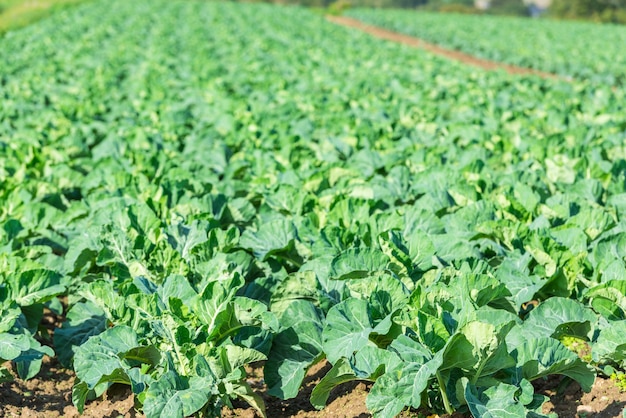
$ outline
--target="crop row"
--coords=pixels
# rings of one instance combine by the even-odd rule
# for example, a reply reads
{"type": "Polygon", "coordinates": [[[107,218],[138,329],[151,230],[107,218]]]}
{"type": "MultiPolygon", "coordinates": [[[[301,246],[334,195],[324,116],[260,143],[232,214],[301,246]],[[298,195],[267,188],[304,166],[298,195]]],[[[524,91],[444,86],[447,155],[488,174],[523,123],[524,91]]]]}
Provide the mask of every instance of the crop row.
{"type": "MultiPolygon", "coordinates": [[[[325,358],[334,366],[313,391],[311,402],[322,409],[332,388],[350,380],[375,381],[366,404],[376,417],[393,417],[406,407],[469,411],[478,418],[505,408],[519,416],[540,416],[543,399],[529,382],[556,373],[590,387],[596,374],[624,368],[626,322],[625,237],[626,195],[623,95],[619,90],[482,72],[339,28],[305,10],[253,4],[153,0],[92,2],[6,36],[0,43],[0,185],[0,359],[13,361],[18,376],[29,379],[39,372],[43,355],[54,355],[79,378],[71,396],[79,409],[114,383],[129,384],[147,417],[179,417],[200,413],[215,415],[234,398],[242,398],[264,415],[263,401],[247,384],[244,365],[264,360],[264,378],[271,395],[289,399],[297,394],[307,369],[325,358]],[[67,318],[51,341],[39,324],[48,310],[67,318]],[[582,340],[593,353],[586,364],[562,342],[582,340]]],[[[1,368],[2,381],[13,378],[8,368],[1,368]]]]}
{"type": "Polygon", "coordinates": [[[346,12],[348,15],[368,23],[424,39],[450,48],[459,50],[488,59],[555,73],[567,77],[607,84],[623,84],[626,79],[626,54],[622,46],[626,43],[626,30],[620,25],[600,25],[595,23],[554,21],[545,19],[534,19],[507,17],[446,14],[427,12],[409,12],[402,10],[353,9],[346,12]]]}

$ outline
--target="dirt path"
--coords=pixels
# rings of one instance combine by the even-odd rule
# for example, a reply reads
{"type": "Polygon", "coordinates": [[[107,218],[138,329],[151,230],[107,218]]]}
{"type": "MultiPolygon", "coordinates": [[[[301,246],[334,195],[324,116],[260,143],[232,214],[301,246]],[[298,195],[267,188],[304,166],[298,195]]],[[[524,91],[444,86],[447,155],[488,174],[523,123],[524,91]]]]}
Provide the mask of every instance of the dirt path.
{"type": "Polygon", "coordinates": [[[336,24],[360,30],[378,38],[387,40],[426,50],[437,55],[469,65],[489,71],[498,70],[503,70],[510,74],[519,75],[535,75],[544,78],[566,80],[564,78],[554,74],[527,68],[519,67],[494,61],[484,59],[455,50],[447,49],[432,43],[410,36],[387,30],[376,26],[370,25],[349,17],[341,16],[326,16],[327,20],[336,24]]]}

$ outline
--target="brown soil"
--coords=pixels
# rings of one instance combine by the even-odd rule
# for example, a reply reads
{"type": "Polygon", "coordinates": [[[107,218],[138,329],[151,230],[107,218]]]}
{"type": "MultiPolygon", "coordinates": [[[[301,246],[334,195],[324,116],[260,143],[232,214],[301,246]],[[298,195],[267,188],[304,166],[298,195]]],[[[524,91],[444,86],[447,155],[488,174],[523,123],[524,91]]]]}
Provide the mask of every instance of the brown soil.
{"type": "MultiPolygon", "coordinates": [[[[267,395],[264,383],[261,364],[256,365],[256,367],[248,369],[250,386],[261,394],[266,404],[267,416],[273,418],[287,418],[291,417],[306,418],[362,418],[371,417],[365,406],[365,399],[371,384],[360,382],[352,382],[341,385],[332,391],[325,409],[321,411],[316,410],[309,401],[312,390],[319,381],[331,368],[327,362],[321,362],[310,369],[297,397],[289,400],[281,400],[267,395]]],[[[221,414],[225,418],[256,418],[257,416],[247,404],[238,402],[233,410],[223,409],[221,414]]]]}
{"type": "MultiPolygon", "coordinates": [[[[80,416],[71,401],[71,390],[74,380],[73,373],[60,367],[55,359],[45,359],[41,373],[35,378],[26,382],[20,380],[10,383],[0,384],[0,417],[20,417],[35,418],[62,417],[75,418],[80,416]]],[[[372,384],[354,382],[341,385],[332,392],[327,407],[321,411],[316,411],[309,402],[309,397],[314,386],[331,367],[324,362],[313,367],[309,372],[298,397],[288,400],[281,400],[267,395],[262,373],[262,363],[248,367],[249,382],[253,389],[261,394],[266,403],[268,417],[275,418],[365,418],[371,416],[365,406],[365,399],[372,384]]],[[[570,385],[564,392],[557,395],[557,388],[562,379],[552,377],[547,380],[536,384],[537,392],[550,396],[550,401],[544,405],[544,412],[556,412],[561,418],[621,418],[626,405],[626,393],[619,390],[611,380],[598,378],[591,393],[584,393],[576,383],[570,385]]],[[[142,417],[135,409],[133,395],[127,386],[113,386],[102,398],[87,403],[83,417],[93,418],[142,417]]],[[[224,408],[221,415],[226,418],[258,418],[254,410],[243,402],[235,401],[233,410],[224,408]]],[[[404,413],[402,417],[418,417],[417,413],[404,413]]]]}
{"type": "Polygon", "coordinates": [[[364,23],[356,19],[343,16],[327,16],[327,20],[333,23],[357,29],[379,38],[426,50],[437,55],[469,65],[490,71],[497,70],[503,70],[509,74],[520,75],[535,75],[543,78],[558,79],[564,79],[557,75],[528,68],[520,67],[479,58],[475,56],[455,50],[445,48],[418,38],[402,34],[364,23]]]}
{"type": "Polygon", "coordinates": [[[559,417],[596,418],[622,418],[626,410],[626,392],[622,392],[610,379],[597,378],[595,383],[590,393],[584,393],[578,384],[573,383],[562,392],[557,394],[557,388],[562,379],[555,377],[550,377],[548,380],[536,386],[537,391],[550,397],[550,401],[546,402],[543,407],[544,413],[551,412],[557,413],[559,417]]]}
{"type": "MultiPolygon", "coordinates": [[[[17,380],[13,382],[0,384],[0,417],[51,418],[59,417],[74,418],[81,416],[72,404],[71,393],[75,377],[72,372],[62,368],[55,359],[51,359],[46,357],[41,371],[37,377],[28,381],[17,380]]],[[[102,398],[86,405],[83,416],[90,418],[102,418],[133,417],[138,416],[134,409],[134,398],[128,386],[113,386],[102,398]]]]}

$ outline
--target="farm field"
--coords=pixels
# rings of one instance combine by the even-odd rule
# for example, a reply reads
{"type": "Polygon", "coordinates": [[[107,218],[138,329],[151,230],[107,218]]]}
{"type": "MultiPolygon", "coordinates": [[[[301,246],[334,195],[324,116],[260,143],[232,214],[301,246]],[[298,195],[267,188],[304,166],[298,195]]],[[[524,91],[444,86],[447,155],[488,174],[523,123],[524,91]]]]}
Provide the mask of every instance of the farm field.
{"type": "Polygon", "coordinates": [[[568,82],[484,71],[339,27],[304,9],[255,4],[156,0],[94,1],[62,12],[0,38],[0,383],[0,415],[75,416],[84,409],[89,416],[135,415],[134,408],[147,417],[218,416],[417,416],[427,414],[492,417],[538,417],[579,413],[598,417],[619,417],[626,406],[626,143],[626,115],[623,88],[589,81],[568,82]],[[579,390],[599,394],[596,401],[579,390]]]}
{"type": "Polygon", "coordinates": [[[626,27],[619,25],[599,25],[594,23],[492,16],[461,15],[429,12],[413,12],[404,10],[350,9],[345,14],[361,21],[417,37],[447,47],[470,53],[479,57],[554,73],[564,76],[604,84],[616,84],[623,85],[626,80],[626,53],[623,47],[626,42],[626,27]]]}
{"type": "Polygon", "coordinates": [[[330,15],[326,17],[328,21],[339,25],[361,31],[377,38],[396,43],[427,51],[432,54],[476,68],[488,71],[503,71],[509,74],[515,75],[534,76],[550,79],[559,79],[563,81],[569,81],[569,79],[559,75],[526,67],[522,67],[482,58],[457,50],[443,47],[439,45],[419,38],[365,23],[357,19],[341,15],[330,15]]]}

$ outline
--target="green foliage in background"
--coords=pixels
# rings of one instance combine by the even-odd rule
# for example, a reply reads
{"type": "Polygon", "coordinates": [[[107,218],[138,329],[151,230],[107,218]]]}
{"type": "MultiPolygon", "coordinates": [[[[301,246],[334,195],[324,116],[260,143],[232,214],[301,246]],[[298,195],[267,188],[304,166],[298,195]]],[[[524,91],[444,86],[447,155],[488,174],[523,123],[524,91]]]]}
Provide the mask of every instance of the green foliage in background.
{"type": "MultiPolygon", "coordinates": [[[[482,10],[476,9],[474,0],[267,0],[271,2],[282,4],[298,4],[309,7],[324,8],[330,8],[333,13],[348,7],[399,8],[419,8],[430,11],[470,14],[487,14],[521,16],[530,16],[530,6],[521,0],[492,0],[488,9],[482,10]],[[335,2],[342,5],[334,6],[335,2]]],[[[626,22],[626,3],[622,0],[554,0],[553,4],[548,11],[542,11],[543,14],[554,18],[569,19],[590,20],[601,22],[622,23],[626,22]]]]}
{"type": "Polygon", "coordinates": [[[622,0],[554,0],[550,10],[550,16],[572,19],[589,19],[602,22],[621,23],[626,23],[626,1],[622,0]]]}
{"type": "Polygon", "coordinates": [[[561,75],[566,78],[575,78],[601,84],[622,85],[626,82],[626,55],[623,47],[626,43],[626,33],[620,25],[599,25],[588,22],[555,21],[546,19],[529,19],[510,17],[459,15],[418,11],[360,9],[356,8],[346,11],[347,15],[369,23],[427,40],[440,45],[492,60],[545,71],[561,75]]]}
{"type": "Polygon", "coordinates": [[[512,15],[517,15],[521,16],[528,15],[529,11],[528,7],[522,1],[516,0],[492,0],[488,12],[493,14],[512,15]]]}

